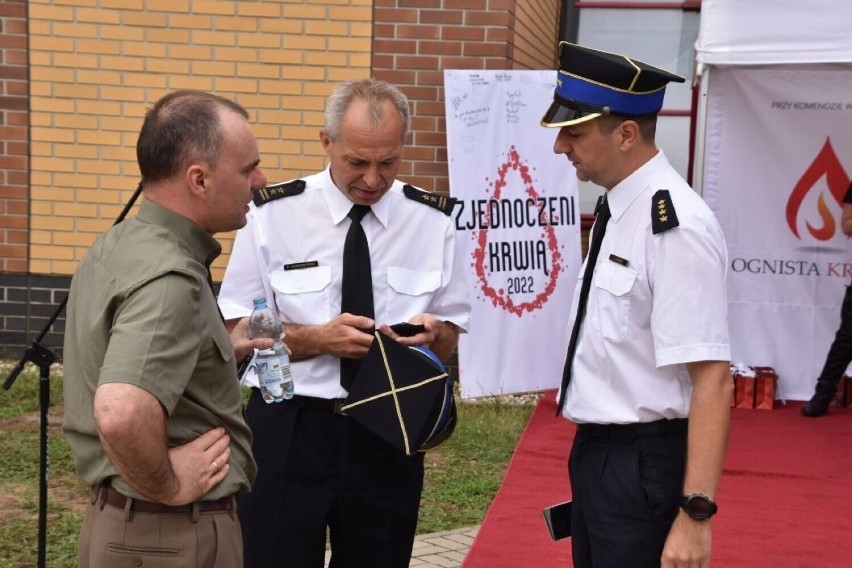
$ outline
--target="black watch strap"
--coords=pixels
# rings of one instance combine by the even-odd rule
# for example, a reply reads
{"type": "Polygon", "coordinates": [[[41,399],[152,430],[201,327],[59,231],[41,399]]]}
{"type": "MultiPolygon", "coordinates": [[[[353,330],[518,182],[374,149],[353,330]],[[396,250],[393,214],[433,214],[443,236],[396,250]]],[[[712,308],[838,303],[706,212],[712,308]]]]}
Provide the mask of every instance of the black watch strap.
{"type": "Polygon", "coordinates": [[[697,520],[704,520],[708,519],[718,512],[718,505],[703,493],[693,493],[688,495],[683,496],[681,502],[681,506],[690,517],[697,520]]]}

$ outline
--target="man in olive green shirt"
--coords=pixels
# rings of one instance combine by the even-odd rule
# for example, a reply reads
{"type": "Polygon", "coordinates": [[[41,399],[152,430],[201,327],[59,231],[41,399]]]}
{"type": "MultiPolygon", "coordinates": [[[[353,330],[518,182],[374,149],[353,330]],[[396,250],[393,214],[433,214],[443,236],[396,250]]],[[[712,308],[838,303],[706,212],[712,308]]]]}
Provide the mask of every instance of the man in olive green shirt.
{"type": "Polygon", "coordinates": [[[113,227],[94,243],[81,262],[72,281],[67,312],[64,353],[65,434],[73,452],[80,478],[94,489],[81,533],[78,557],[80,567],[107,567],[123,565],[233,567],[242,566],[242,543],[233,495],[249,488],[256,474],[249,430],[242,416],[242,398],[234,364],[256,347],[266,347],[271,340],[247,341],[245,331],[229,336],[217,307],[208,268],[222,250],[212,234],[242,228],[253,190],[267,185],[245,110],[231,101],[197,91],[177,91],[162,98],[147,114],[136,146],[145,197],[136,216],[113,227]]]}

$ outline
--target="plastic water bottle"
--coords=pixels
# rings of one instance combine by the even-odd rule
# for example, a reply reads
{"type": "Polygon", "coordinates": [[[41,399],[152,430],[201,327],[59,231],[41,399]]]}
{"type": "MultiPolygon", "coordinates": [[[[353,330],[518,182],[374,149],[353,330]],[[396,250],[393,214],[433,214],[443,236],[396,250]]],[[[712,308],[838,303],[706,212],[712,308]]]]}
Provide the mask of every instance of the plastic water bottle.
{"type": "Polygon", "coordinates": [[[253,299],[254,308],[249,318],[248,332],[251,339],[270,338],[274,340],[273,348],[259,351],[256,358],[257,370],[261,393],[266,403],[279,402],[293,397],[294,391],[294,385],[291,373],[288,353],[282,342],[282,325],[275,312],[268,307],[266,297],[253,299]]]}

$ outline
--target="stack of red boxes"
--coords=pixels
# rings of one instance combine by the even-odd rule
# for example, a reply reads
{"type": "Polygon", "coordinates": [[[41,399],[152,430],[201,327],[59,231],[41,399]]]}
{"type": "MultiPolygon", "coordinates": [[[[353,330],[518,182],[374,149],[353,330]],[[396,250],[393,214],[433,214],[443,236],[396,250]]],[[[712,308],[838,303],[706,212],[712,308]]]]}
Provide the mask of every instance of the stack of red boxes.
{"type": "Polygon", "coordinates": [[[732,407],[741,408],[773,409],[777,386],[778,376],[772,367],[762,366],[754,367],[737,364],[731,366],[731,371],[734,381],[734,393],[731,404],[732,407]]]}
{"type": "Polygon", "coordinates": [[[852,377],[844,374],[839,383],[837,389],[832,406],[847,408],[852,408],[852,377]]]}

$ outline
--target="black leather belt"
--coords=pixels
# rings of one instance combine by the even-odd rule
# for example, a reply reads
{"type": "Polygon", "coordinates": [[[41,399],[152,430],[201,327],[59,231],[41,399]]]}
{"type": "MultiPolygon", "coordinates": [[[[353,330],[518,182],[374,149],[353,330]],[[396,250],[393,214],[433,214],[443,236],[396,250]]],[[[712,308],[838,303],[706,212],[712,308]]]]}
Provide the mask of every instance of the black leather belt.
{"type": "Polygon", "coordinates": [[[688,419],[665,419],[652,422],[627,424],[598,424],[582,423],[577,425],[577,432],[585,437],[598,438],[619,441],[631,441],[638,436],[657,435],[674,432],[685,432],[688,427],[688,419]]]}
{"type": "MultiPolygon", "coordinates": [[[[107,486],[101,488],[103,502],[117,508],[124,509],[128,500],[131,500],[130,511],[135,512],[159,514],[192,514],[193,505],[171,506],[159,503],[130,498],[120,493],[111,487],[107,486]]],[[[213,501],[201,501],[197,502],[199,512],[231,511],[234,507],[235,494],[213,501]]]]}
{"type": "Polygon", "coordinates": [[[346,399],[328,399],[306,396],[294,395],[291,402],[307,407],[309,407],[337,414],[343,414],[341,408],[346,403],[346,399]]]}

